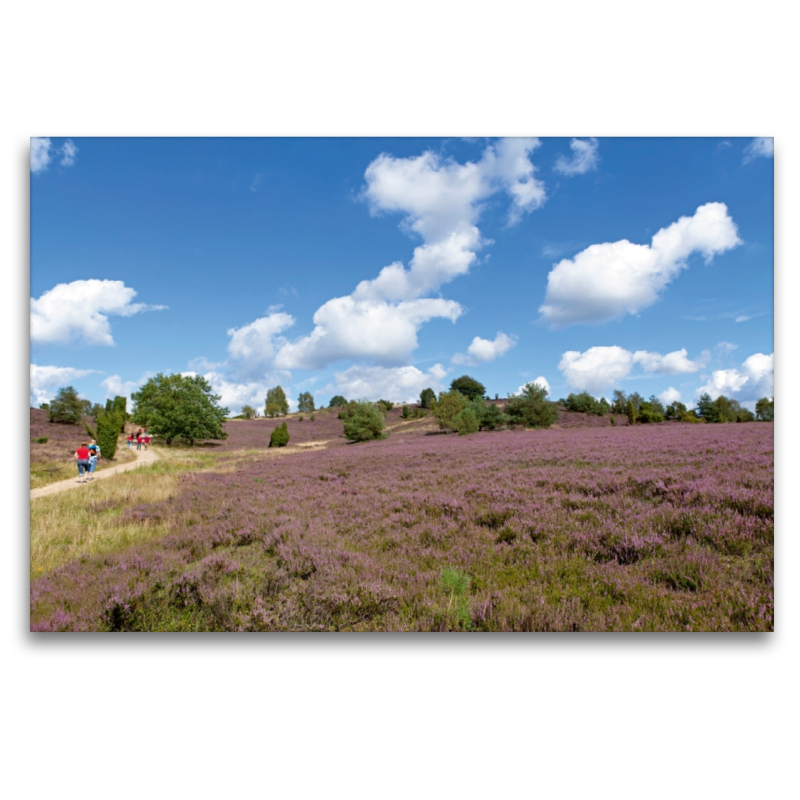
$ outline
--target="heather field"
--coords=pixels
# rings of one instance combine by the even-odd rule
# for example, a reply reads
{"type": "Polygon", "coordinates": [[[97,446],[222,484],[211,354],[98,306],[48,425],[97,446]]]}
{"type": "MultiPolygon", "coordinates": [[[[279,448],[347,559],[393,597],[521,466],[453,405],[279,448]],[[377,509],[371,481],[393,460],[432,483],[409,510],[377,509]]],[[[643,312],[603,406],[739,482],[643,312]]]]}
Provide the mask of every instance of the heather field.
{"type": "Polygon", "coordinates": [[[229,421],[226,442],[203,449],[203,471],[184,469],[169,475],[169,461],[135,480],[154,480],[159,469],[171,481],[166,495],[138,503],[135,493],[104,503],[85,495],[74,502],[96,503],[92,512],[106,529],[125,529],[125,545],[71,558],[31,577],[31,628],[35,630],[448,631],[769,631],[774,627],[773,552],[773,428],[772,424],[599,426],[485,433],[462,437],[437,433],[430,418],[405,423],[396,409],[389,413],[390,437],[382,441],[347,445],[334,412],[317,412],[315,423],[290,418],[291,444],[285,451],[265,450],[274,421],[229,421]]]}

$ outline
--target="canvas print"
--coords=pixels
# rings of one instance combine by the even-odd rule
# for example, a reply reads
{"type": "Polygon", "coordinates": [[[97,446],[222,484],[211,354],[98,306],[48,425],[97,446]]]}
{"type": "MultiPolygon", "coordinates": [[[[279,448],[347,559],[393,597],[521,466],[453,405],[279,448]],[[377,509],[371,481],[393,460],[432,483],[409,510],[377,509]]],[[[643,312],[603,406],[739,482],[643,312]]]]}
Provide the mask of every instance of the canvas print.
{"type": "Polygon", "coordinates": [[[30,628],[37,632],[676,632],[774,631],[773,141],[770,137],[634,138],[578,135],[560,138],[148,138],[34,137],[30,153],[30,628]]]}

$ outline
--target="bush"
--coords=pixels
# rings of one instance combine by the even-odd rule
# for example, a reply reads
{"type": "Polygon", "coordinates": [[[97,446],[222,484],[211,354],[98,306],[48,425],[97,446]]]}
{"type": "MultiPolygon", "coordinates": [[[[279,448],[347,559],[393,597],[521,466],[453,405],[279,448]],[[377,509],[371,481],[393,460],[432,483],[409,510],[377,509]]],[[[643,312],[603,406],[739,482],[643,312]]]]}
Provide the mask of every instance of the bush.
{"type": "Polygon", "coordinates": [[[480,430],[485,430],[492,431],[500,429],[505,426],[507,422],[507,418],[500,407],[494,404],[482,404],[478,417],[480,430]]]}
{"type": "Polygon", "coordinates": [[[300,415],[298,419],[298,422],[300,422],[304,421],[304,416],[302,415],[300,415]]]}
{"type": "Polygon", "coordinates": [[[637,415],[636,421],[643,424],[650,423],[659,423],[664,421],[664,417],[662,413],[659,412],[658,407],[659,405],[663,411],[663,406],[659,403],[657,407],[649,401],[642,403],[637,415]]]}
{"type": "Polygon", "coordinates": [[[592,395],[585,391],[578,394],[571,393],[566,399],[566,408],[570,411],[590,414],[602,416],[608,413],[610,406],[604,397],[599,400],[595,399],[592,395]]]}
{"type": "Polygon", "coordinates": [[[395,406],[392,402],[382,399],[378,401],[377,405],[383,408],[387,412],[391,410],[395,406]]]}
{"type": "Polygon", "coordinates": [[[407,420],[410,416],[410,411],[408,405],[403,405],[402,408],[402,417],[407,420]]]}
{"type": "Polygon", "coordinates": [[[422,390],[420,397],[420,405],[422,409],[427,409],[431,408],[432,403],[436,401],[436,394],[431,388],[427,388],[422,390]]]}
{"type": "Polygon", "coordinates": [[[468,402],[465,396],[456,390],[448,392],[444,392],[440,394],[438,399],[432,405],[432,410],[439,423],[440,429],[448,432],[457,431],[457,426],[456,420],[458,416],[467,406],[468,402]]]}
{"type": "Polygon", "coordinates": [[[287,423],[284,421],[281,425],[276,427],[272,432],[270,436],[270,442],[269,447],[283,447],[287,445],[290,439],[290,436],[287,427],[287,423]]]}
{"type": "Polygon", "coordinates": [[[310,421],[313,422],[315,421],[315,414],[312,413],[310,417],[310,421]]]}
{"type": "Polygon", "coordinates": [[[457,414],[454,421],[454,428],[459,435],[464,435],[477,433],[479,429],[479,420],[475,408],[470,404],[457,414]]]}
{"type": "Polygon", "coordinates": [[[249,419],[253,419],[256,415],[256,410],[252,407],[248,405],[244,405],[241,410],[240,418],[249,419]]]}
{"type": "Polygon", "coordinates": [[[120,430],[120,418],[117,412],[112,410],[108,410],[100,414],[97,420],[97,430],[96,441],[100,448],[102,458],[113,459],[116,453],[118,438],[120,430]]]}
{"type": "Polygon", "coordinates": [[[48,442],[48,437],[40,437],[33,440],[31,440],[35,443],[39,444],[43,444],[48,442]]]}
{"type": "Polygon", "coordinates": [[[347,439],[356,442],[387,438],[384,432],[385,424],[385,419],[383,410],[371,402],[365,400],[350,404],[349,414],[344,422],[344,434],[347,439]]]}
{"type": "Polygon", "coordinates": [[[537,383],[527,383],[521,395],[513,395],[505,405],[505,414],[508,419],[508,423],[512,425],[523,425],[530,428],[548,428],[559,418],[558,405],[546,399],[548,393],[546,389],[537,383]]]}
{"type": "Polygon", "coordinates": [[[348,402],[344,397],[340,395],[335,395],[330,401],[329,406],[332,407],[345,406],[348,402]]]}

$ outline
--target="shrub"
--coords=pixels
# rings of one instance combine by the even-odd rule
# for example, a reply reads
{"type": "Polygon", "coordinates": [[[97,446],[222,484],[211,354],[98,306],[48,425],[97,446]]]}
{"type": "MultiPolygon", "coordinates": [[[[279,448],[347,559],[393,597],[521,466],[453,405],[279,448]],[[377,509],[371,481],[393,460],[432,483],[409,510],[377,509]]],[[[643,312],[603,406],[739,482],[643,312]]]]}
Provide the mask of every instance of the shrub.
{"type": "Polygon", "coordinates": [[[403,405],[402,408],[402,417],[407,420],[410,416],[410,411],[408,405],[403,405]]]}
{"type": "Polygon", "coordinates": [[[608,412],[610,407],[604,397],[599,400],[595,399],[592,395],[585,391],[578,394],[571,393],[566,399],[565,405],[569,411],[578,412],[602,416],[608,412]]]}
{"type": "Polygon", "coordinates": [[[426,409],[431,408],[432,403],[436,401],[436,394],[431,388],[427,388],[422,390],[420,397],[420,404],[421,408],[426,409]]]}
{"type": "Polygon", "coordinates": [[[454,425],[456,432],[460,435],[464,435],[477,433],[479,429],[479,423],[478,416],[473,405],[470,404],[457,414],[454,421],[454,425]]]}
{"type": "Polygon", "coordinates": [[[470,622],[468,594],[470,584],[470,576],[466,573],[452,567],[445,567],[440,574],[440,580],[442,588],[449,596],[447,611],[453,627],[470,628],[470,622]]]}
{"type": "Polygon", "coordinates": [[[378,401],[377,405],[387,412],[391,410],[395,406],[392,402],[382,399],[378,401]]]}
{"type": "Polygon", "coordinates": [[[546,400],[548,392],[544,387],[535,383],[527,383],[521,394],[512,396],[505,405],[505,413],[510,425],[521,425],[532,428],[548,428],[558,419],[559,413],[557,404],[546,400]]]}
{"type": "Polygon", "coordinates": [[[492,431],[497,430],[505,426],[507,422],[506,416],[501,408],[494,404],[483,404],[480,408],[480,412],[478,418],[480,430],[487,430],[492,431]]]}
{"type": "Polygon", "coordinates": [[[302,415],[300,415],[298,419],[299,422],[302,422],[304,420],[304,416],[302,415]]]}
{"type": "Polygon", "coordinates": [[[314,422],[315,420],[315,414],[312,413],[310,417],[310,421],[314,422]]]}
{"type": "Polygon", "coordinates": [[[287,427],[287,423],[284,421],[281,425],[276,427],[272,432],[270,436],[270,447],[283,447],[287,445],[290,439],[290,436],[287,427]]]}
{"type": "Polygon", "coordinates": [[[384,432],[385,424],[385,419],[383,410],[369,401],[365,400],[352,404],[350,412],[344,423],[344,434],[347,439],[358,442],[387,438],[384,432]]]}
{"type": "Polygon", "coordinates": [[[33,440],[33,441],[38,444],[43,444],[48,442],[48,437],[40,437],[33,440]]]}
{"type": "Polygon", "coordinates": [[[329,406],[332,407],[345,406],[348,402],[344,397],[340,395],[335,395],[330,401],[329,406]]]}
{"type": "Polygon", "coordinates": [[[114,459],[116,451],[120,425],[120,419],[117,412],[107,410],[100,414],[97,421],[97,431],[96,440],[100,448],[102,458],[114,459]]]}
{"type": "Polygon", "coordinates": [[[449,392],[444,392],[440,394],[438,399],[432,405],[432,410],[439,423],[440,429],[449,432],[458,430],[456,420],[459,414],[465,409],[468,404],[466,397],[458,391],[453,390],[449,392]]]}
{"type": "Polygon", "coordinates": [[[244,405],[241,410],[241,418],[248,419],[253,419],[256,415],[256,410],[249,405],[244,405]]]}
{"type": "Polygon", "coordinates": [[[640,423],[655,423],[664,422],[664,415],[658,411],[659,405],[663,412],[663,406],[659,402],[657,406],[648,401],[642,403],[635,420],[640,423]]]}

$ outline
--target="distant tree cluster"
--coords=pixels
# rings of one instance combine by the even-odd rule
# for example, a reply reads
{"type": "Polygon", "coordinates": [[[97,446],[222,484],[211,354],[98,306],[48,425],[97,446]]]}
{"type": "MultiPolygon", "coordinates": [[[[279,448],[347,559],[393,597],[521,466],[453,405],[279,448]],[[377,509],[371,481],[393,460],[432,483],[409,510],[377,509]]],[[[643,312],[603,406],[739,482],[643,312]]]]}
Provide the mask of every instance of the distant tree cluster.
{"type": "Polygon", "coordinates": [[[78,397],[77,391],[71,386],[67,386],[59,389],[55,396],[49,405],[49,422],[53,423],[72,424],[78,424],[80,423],[86,409],[85,404],[87,402],[78,397]]]}
{"type": "Polygon", "coordinates": [[[307,412],[312,413],[316,410],[313,395],[309,392],[304,392],[299,394],[298,401],[298,412],[307,412]]]}
{"type": "Polygon", "coordinates": [[[282,415],[288,414],[289,410],[288,401],[284,391],[281,386],[277,386],[268,390],[265,402],[265,416],[272,418],[282,415]]]}
{"type": "Polygon", "coordinates": [[[461,391],[453,389],[440,394],[438,399],[432,405],[433,413],[439,422],[440,429],[462,435],[475,433],[481,430],[493,431],[511,427],[547,428],[557,420],[559,415],[557,405],[547,400],[547,390],[535,383],[528,383],[522,392],[508,399],[504,410],[494,404],[486,402],[482,395],[473,392],[470,400],[461,391]]]}
{"type": "Polygon", "coordinates": [[[713,401],[708,393],[702,393],[698,399],[695,413],[707,422],[712,423],[747,422],[756,420],[755,414],[743,407],[737,401],[721,395],[713,401]]]}
{"type": "Polygon", "coordinates": [[[610,412],[611,406],[605,398],[596,399],[585,391],[579,394],[571,393],[566,399],[564,404],[569,411],[580,412],[600,416],[604,416],[610,412]]]}

